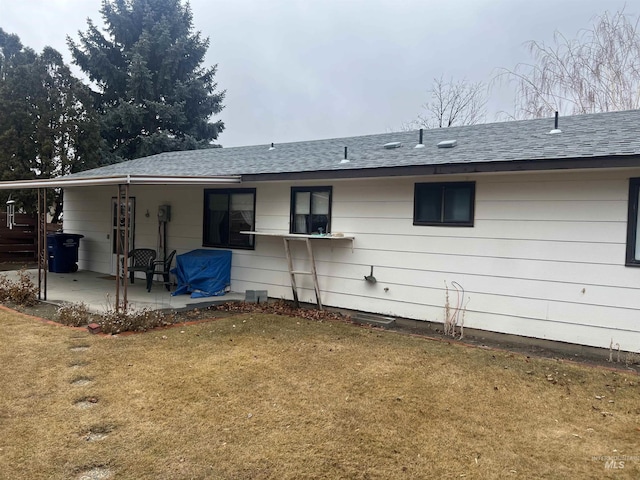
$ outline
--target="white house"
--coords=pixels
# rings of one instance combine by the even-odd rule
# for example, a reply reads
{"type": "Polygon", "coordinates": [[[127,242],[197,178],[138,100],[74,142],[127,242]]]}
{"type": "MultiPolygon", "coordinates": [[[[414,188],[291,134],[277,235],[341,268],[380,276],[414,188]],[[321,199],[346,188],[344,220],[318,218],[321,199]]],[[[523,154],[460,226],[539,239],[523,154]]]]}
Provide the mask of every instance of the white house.
{"type": "MultiPolygon", "coordinates": [[[[557,129],[553,118],[426,130],[421,142],[417,131],[284,144],[165,153],[79,173],[55,181],[64,188],[64,231],[85,235],[80,247],[80,268],[107,273],[115,271],[113,249],[116,184],[128,183],[132,199],[132,246],[160,249],[159,238],[180,254],[200,247],[232,250],[231,288],[235,291],[266,289],[271,297],[292,299],[291,281],[282,237],[290,235],[311,235],[321,300],[323,305],[435,322],[444,321],[447,286],[451,308],[459,301],[452,282],[464,289],[464,327],[605,348],[617,343],[625,351],[640,351],[640,239],[637,233],[640,183],[640,110],[559,118],[557,129]],[[166,237],[159,237],[158,208],[166,204],[171,208],[166,237]],[[364,280],[372,272],[378,282],[364,280]]],[[[296,276],[300,300],[316,302],[312,276],[296,276]]],[[[295,270],[311,270],[303,242],[291,244],[295,270]]]]}

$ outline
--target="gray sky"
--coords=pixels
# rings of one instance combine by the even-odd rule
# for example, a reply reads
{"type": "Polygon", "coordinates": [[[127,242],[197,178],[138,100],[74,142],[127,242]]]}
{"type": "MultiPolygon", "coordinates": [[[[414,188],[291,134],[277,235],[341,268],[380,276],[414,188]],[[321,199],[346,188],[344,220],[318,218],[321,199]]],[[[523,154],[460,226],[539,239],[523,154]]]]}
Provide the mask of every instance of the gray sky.
{"type": "MultiPolygon", "coordinates": [[[[518,62],[527,62],[530,56],[522,44],[528,40],[551,42],[555,29],[572,38],[580,28],[588,27],[593,16],[607,10],[614,12],[626,6],[625,12],[632,15],[640,14],[640,1],[609,0],[214,0],[191,0],[195,29],[210,37],[211,43],[206,59],[207,65],[218,64],[218,88],[226,90],[225,108],[220,115],[227,127],[218,140],[224,146],[252,145],[380,133],[398,129],[419,114],[435,76],[488,82],[499,67],[513,68],[518,62]]],[[[0,0],[0,27],[19,36],[24,44],[40,52],[46,44],[56,48],[71,62],[65,40],[66,34],[77,40],[77,30],[86,30],[87,16],[100,24],[100,0],[0,0]]],[[[506,87],[491,91],[488,120],[492,121],[496,111],[512,111],[512,96],[506,87]]]]}

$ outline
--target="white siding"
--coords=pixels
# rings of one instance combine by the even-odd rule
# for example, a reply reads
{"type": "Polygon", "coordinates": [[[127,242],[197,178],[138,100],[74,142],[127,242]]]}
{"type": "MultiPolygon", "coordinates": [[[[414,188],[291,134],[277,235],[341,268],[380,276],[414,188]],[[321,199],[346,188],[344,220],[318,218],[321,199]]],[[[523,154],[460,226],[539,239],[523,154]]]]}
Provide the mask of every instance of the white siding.
{"type": "MultiPolygon", "coordinates": [[[[201,246],[203,195],[202,188],[194,187],[177,187],[131,186],[129,195],[135,198],[135,231],[134,246],[138,248],[153,248],[160,251],[158,231],[157,210],[159,205],[170,204],[172,209],[167,231],[167,251],[177,249],[180,254],[201,246]]],[[[79,256],[79,268],[105,273],[111,273],[113,260],[111,239],[112,231],[111,204],[117,193],[117,187],[82,187],[66,189],[64,195],[64,232],[84,234],[85,238],[80,241],[79,256]]]]}
{"type": "Polygon", "coordinates": [[[78,233],[83,234],[84,238],[80,240],[79,251],[79,268],[105,273],[111,273],[111,244],[109,238],[111,234],[111,197],[117,195],[116,187],[111,188],[103,187],[87,187],[85,188],[65,189],[63,199],[64,203],[63,208],[64,216],[63,221],[64,231],[70,233],[78,233]]]}
{"type": "MultiPolygon", "coordinates": [[[[256,225],[257,231],[289,232],[290,186],[326,185],[333,186],[332,231],[356,236],[352,246],[350,242],[313,240],[323,301],[326,305],[433,321],[443,321],[446,284],[456,281],[464,287],[468,301],[464,326],[469,327],[608,348],[611,341],[630,351],[640,351],[640,269],[624,267],[626,234],[628,178],[640,175],[640,171],[532,173],[302,182],[273,182],[242,185],[257,188],[256,225]],[[416,227],[412,225],[414,183],[430,181],[476,181],[475,227],[416,227]],[[373,265],[377,283],[372,285],[363,280],[373,265]]],[[[166,202],[173,207],[168,236],[168,248],[182,252],[201,247],[203,187],[134,187],[131,194],[136,197],[136,246],[157,248],[157,206],[166,202]]],[[[81,267],[105,272],[109,261],[110,206],[112,189],[71,189],[65,193],[65,230],[86,234],[81,246],[81,267]]],[[[258,236],[255,250],[232,250],[232,290],[267,289],[272,297],[292,298],[282,239],[258,236]]],[[[314,302],[313,288],[309,277],[299,277],[300,300],[314,302]]],[[[305,268],[305,251],[302,245],[293,245],[297,268],[305,268]]],[[[456,292],[450,287],[450,303],[456,303],[456,292]]]]}

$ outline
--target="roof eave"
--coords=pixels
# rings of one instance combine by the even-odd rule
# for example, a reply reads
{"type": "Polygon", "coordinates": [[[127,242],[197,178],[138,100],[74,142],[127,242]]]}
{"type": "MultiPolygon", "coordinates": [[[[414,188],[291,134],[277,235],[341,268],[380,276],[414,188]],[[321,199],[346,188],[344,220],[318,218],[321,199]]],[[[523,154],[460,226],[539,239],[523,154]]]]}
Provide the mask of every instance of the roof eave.
{"type": "Polygon", "coordinates": [[[92,177],[62,177],[50,179],[21,180],[4,182],[0,182],[0,190],[51,188],[60,188],[90,186],[101,186],[127,184],[134,185],[190,185],[233,184],[241,182],[241,176],[160,176],[138,175],[116,175],[112,176],[92,177]]]}
{"type": "Polygon", "coordinates": [[[640,154],[616,155],[596,157],[582,157],[558,159],[542,159],[484,162],[476,162],[399,166],[336,170],[328,170],[299,172],[271,173],[242,175],[242,182],[298,180],[369,178],[400,176],[422,176],[460,174],[512,172],[541,171],[591,169],[600,169],[640,167],[640,154]]]}

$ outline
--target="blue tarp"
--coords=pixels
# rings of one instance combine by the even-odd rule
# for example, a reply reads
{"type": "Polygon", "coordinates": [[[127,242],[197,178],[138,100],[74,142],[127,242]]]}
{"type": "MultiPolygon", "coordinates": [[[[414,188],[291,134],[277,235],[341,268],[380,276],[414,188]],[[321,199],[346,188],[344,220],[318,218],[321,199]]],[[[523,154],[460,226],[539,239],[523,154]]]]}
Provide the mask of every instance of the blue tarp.
{"type": "Polygon", "coordinates": [[[178,287],[172,295],[191,293],[191,298],[197,298],[224,295],[226,287],[230,286],[231,251],[197,249],[176,257],[176,267],[170,271],[176,275],[178,282],[178,287]]]}

